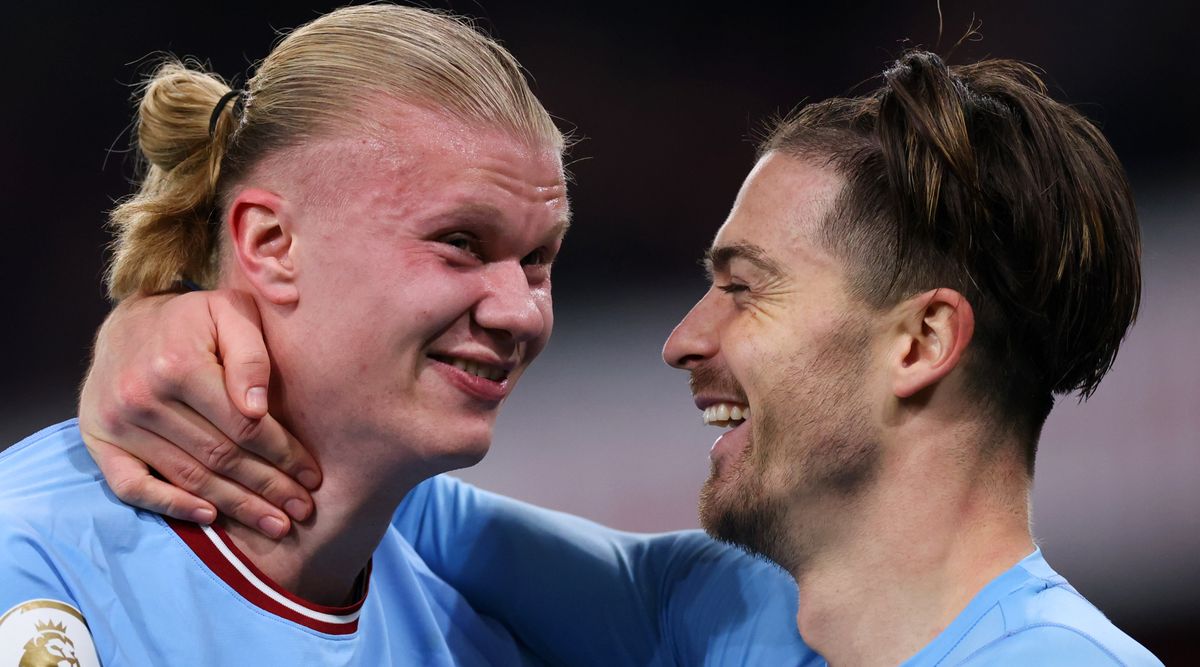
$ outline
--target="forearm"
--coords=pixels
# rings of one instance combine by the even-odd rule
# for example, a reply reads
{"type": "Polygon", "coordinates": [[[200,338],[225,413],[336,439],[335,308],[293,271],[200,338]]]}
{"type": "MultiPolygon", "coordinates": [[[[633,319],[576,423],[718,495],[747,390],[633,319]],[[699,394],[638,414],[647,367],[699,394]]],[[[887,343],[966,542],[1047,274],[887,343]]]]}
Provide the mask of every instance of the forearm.
{"type": "Polygon", "coordinates": [[[506,623],[522,640],[552,663],[578,665],[817,665],[823,661],[802,642],[796,628],[796,588],[791,578],[778,568],[693,531],[645,535],[616,531],[583,519],[509,499],[444,476],[430,480],[416,488],[396,515],[395,523],[434,572],[460,591],[476,609],[506,623]]]}
{"type": "Polygon", "coordinates": [[[462,592],[477,610],[502,620],[528,645],[552,663],[579,665],[656,665],[662,648],[660,578],[656,575],[652,561],[646,557],[649,541],[646,537],[622,533],[570,515],[543,509],[481,490],[449,477],[438,477],[416,488],[397,514],[395,523],[434,572],[462,592]]]}

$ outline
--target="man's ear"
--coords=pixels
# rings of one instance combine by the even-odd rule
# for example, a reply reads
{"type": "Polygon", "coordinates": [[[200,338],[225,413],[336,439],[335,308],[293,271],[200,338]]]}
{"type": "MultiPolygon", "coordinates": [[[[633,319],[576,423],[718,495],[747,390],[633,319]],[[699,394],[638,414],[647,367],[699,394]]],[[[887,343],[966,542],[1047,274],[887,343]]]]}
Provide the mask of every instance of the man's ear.
{"type": "Polygon", "coordinates": [[[229,208],[229,219],[232,241],[232,251],[245,280],[261,295],[270,302],[281,305],[291,304],[299,299],[293,253],[294,249],[293,222],[288,204],[280,195],[258,188],[247,188],[239,191],[229,208]]]}
{"type": "Polygon", "coordinates": [[[938,288],[913,297],[897,306],[896,312],[899,317],[897,341],[893,349],[895,354],[888,360],[892,367],[891,379],[893,393],[900,398],[908,398],[935,384],[957,367],[974,333],[974,312],[967,299],[957,291],[946,288],[938,288]]]}

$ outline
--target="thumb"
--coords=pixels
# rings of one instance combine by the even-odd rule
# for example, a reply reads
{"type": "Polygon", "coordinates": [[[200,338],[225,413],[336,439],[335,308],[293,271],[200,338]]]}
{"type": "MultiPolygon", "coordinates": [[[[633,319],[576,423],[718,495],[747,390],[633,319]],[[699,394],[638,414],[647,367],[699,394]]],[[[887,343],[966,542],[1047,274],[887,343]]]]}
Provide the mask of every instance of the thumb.
{"type": "Polygon", "coordinates": [[[220,290],[211,293],[209,303],[218,355],[224,368],[226,386],[230,399],[244,416],[251,419],[259,419],[265,416],[268,408],[267,389],[270,377],[270,362],[263,337],[259,312],[252,298],[247,294],[232,290],[220,290]]]}

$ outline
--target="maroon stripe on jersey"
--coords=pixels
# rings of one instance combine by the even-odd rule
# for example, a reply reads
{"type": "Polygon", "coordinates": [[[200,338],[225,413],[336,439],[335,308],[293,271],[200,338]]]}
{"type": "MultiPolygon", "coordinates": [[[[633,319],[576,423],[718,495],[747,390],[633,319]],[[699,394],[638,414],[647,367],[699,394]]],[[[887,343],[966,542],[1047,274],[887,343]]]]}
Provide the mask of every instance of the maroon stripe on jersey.
{"type": "MultiPolygon", "coordinates": [[[[358,623],[357,616],[352,620],[334,623],[309,617],[276,601],[243,575],[227,558],[197,524],[164,517],[165,521],[210,570],[246,600],[267,612],[319,632],[335,635],[347,635],[357,631],[358,623]]],[[[342,607],[334,607],[318,604],[299,597],[285,590],[256,567],[235,545],[224,530],[215,525],[211,527],[228,550],[263,584],[271,588],[275,593],[308,610],[322,614],[341,616],[360,610],[366,598],[371,566],[370,562],[360,577],[362,594],[355,603],[342,607]]]]}

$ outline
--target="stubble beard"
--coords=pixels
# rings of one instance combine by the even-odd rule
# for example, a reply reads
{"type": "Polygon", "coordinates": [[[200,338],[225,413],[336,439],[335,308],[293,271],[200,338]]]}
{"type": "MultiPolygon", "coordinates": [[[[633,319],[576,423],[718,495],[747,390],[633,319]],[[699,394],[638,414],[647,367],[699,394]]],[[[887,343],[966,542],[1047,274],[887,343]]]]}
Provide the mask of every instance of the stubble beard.
{"type": "Polygon", "coordinates": [[[720,470],[715,461],[700,494],[700,521],[708,535],[774,562],[792,573],[802,570],[827,541],[828,532],[842,528],[840,508],[852,504],[872,482],[879,463],[879,447],[869,419],[869,411],[862,388],[868,361],[866,327],[849,323],[827,342],[811,362],[789,364],[780,381],[763,395],[769,397],[756,406],[746,447],[720,470]]]}

